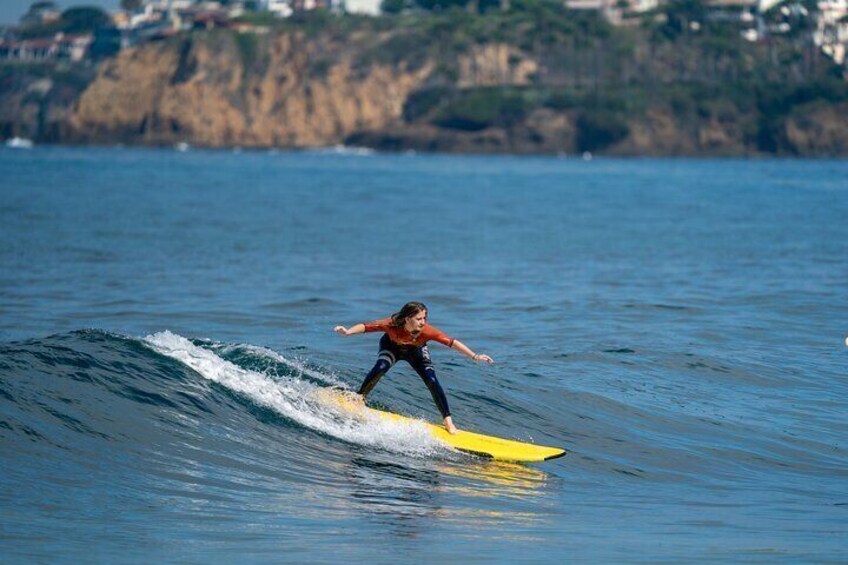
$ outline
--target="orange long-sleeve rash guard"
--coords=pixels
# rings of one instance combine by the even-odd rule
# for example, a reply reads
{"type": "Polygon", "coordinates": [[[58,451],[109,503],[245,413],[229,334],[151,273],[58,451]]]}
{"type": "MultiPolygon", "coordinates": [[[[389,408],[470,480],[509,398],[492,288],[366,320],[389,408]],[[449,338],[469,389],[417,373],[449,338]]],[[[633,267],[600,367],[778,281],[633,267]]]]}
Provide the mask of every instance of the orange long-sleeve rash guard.
{"type": "Polygon", "coordinates": [[[376,332],[381,331],[386,333],[393,342],[402,345],[412,345],[418,347],[425,345],[429,341],[436,341],[448,347],[452,347],[455,340],[433,326],[426,324],[418,335],[414,336],[402,327],[393,327],[391,317],[370,322],[364,323],[365,328],[365,332],[376,332]]]}

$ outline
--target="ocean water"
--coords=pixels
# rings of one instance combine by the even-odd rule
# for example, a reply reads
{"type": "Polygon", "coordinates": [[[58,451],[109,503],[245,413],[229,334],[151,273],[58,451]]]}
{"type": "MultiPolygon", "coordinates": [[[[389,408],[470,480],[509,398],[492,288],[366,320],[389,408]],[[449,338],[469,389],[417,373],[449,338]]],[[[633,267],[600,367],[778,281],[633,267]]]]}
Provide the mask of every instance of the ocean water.
{"type": "MultiPolygon", "coordinates": [[[[38,147],[30,151],[0,150],[0,562],[376,562],[844,563],[848,557],[848,369],[848,161],[636,160],[361,154],[338,151],[289,153],[38,147]],[[567,457],[534,465],[496,463],[458,453],[430,440],[420,427],[353,420],[325,405],[321,390],[330,387],[355,390],[375,359],[378,335],[338,336],[330,328],[389,315],[409,299],[428,303],[431,323],[497,361],[484,367],[436,344],[430,348],[456,422],[461,428],[567,448],[567,457]]],[[[428,391],[410,368],[400,363],[384,378],[368,400],[378,406],[426,420],[439,420],[428,391]]]]}

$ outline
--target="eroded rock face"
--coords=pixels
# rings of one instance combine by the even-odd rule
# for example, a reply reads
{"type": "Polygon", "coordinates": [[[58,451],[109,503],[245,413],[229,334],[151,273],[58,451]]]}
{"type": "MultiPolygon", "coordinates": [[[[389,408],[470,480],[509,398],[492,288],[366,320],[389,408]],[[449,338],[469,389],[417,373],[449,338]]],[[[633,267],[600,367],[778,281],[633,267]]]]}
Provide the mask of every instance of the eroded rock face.
{"type": "Polygon", "coordinates": [[[19,137],[33,139],[42,142],[62,142],[66,133],[68,121],[73,107],[81,92],[92,79],[92,73],[89,68],[65,69],[57,69],[46,66],[13,66],[0,69],[0,139],[19,137]],[[47,72],[53,72],[53,76],[42,76],[47,72]]]}
{"type": "Polygon", "coordinates": [[[181,142],[210,147],[313,147],[350,143],[394,151],[405,150],[500,153],[578,153],[585,150],[613,155],[689,155],[712,156],[753,155],[848,156],[848,105],[819,100],[794,107],[782,115],[757,114],[755,100],[698,104],[686,98],[678,109],[660,89],[639,111],[601,109],[601,115],[586,119],[594,110],[582,103],[540,103],[546,90],[564,88],[545,65],[553,62],[505,43],[468,45],[450,64],[436,59],[439,50],[400,51],[392,42],[397,32],[374,33],[361,30],[343,37],[327,32],[310,37],[301,29],[257,35],[218,30],[183,35],[125,50],[96,69],[79,67],[73,74],[58,68],[52,75],[16,67],[0,74],[0,138],[28,136],[40,142],[169,145],[181,142]],[[495,92],[499,87],[539,95],[535,106],[517,109],[514,119],[498,118],[471,130],[440,121],[436,109],[475,88],[495,92]],[[404,115],[404,105],[416,91],[447,93],[426,111],[404,115]]]}
{"type": "Polygon", "coordinates": [[[129,141],[139,138],[150,141],[149,133],[153,130],[164,93],[176,71],[179,60],[179,52],[165,44],[153,44],[145,48],[126,50],[117,58],[103,62],[95,80],[81,96],[71,118],[71,126],[76,137],[83,141],[97,141],[112,138],[129,141]]]}
{"type": "Polygon", "coordinates": [[[523,55],[514,47],[506,44],[495,43],[473,47],[469,53],[458,60],[459,78],[457,84],[460,88],[472,87],[510,85],[515,86],[524,86],[530,84],[532,78],[539,69],[538,64],[533,60],[523,55]]]}
{"type": "Polygon", "coordinates": [[[848,154],[848,122],[848,103],[835,106],[821,106],[808,108],[803,112],[797,112],[786,120],[785,127],[785,133],[787,142],[792,151],[798,155],[811,156],[821,155],[826,156],[843,156],[848,154]]]}
{"type": "Polygon", "coordinates": [[[430,72],[429,64],[412,72],[376,64],[365,69],[355,68],[351,60],[344,57],[323,62],[316,53],[317,46],[294,34],[283,34],[268,38],[261,55],[267,59],[258,63],[245,58],[231,36],[221,34],[211,39],[186,39],[178,48],[172,43],[151,44],[124,52],[114,60],[104,63],[96,79],[80,98],[72,119],[72,125],[77,138],[83,141],[114,139],[159,144],[189,141],[195,144],[216,147],[237,145],[247,147],[281,146],[304,147],[336,144],[358,129],[383,129],[400,118],[406,98],[430,72]]]}

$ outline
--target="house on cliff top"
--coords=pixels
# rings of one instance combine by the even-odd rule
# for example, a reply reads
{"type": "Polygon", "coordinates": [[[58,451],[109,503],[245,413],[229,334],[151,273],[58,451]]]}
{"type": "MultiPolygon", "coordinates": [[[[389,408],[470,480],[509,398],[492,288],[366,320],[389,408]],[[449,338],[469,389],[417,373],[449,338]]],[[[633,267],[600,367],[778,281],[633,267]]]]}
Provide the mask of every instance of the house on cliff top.
{"type": "Polygon", "coordinates": [[[83,34],[69,35],[62,33],[57,33],[52,37],[21,40],[7,39],[0,39],[0,60],[8,60],[26,62],[38,62],[54,60],[66,60],[77,62],[85,60],[88,56],[90,48],[94,40],[93,34],[83,34]]]}
{"type": "Polygon", "coordinates": [[[819,16],[817,22],[816,29],[813,34],[813,39],[826,55],[830,56],[837,64],[844,64],[846,60],[846,46],[848,46],[848,0],[823,0],[818,3],[819,16]]]}

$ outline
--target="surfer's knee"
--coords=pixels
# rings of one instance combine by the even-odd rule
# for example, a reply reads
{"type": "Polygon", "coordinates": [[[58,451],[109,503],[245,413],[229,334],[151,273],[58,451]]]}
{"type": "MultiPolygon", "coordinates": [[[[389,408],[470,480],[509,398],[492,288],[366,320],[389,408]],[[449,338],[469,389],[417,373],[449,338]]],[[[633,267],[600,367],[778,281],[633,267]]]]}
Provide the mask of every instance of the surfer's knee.
{"type": "Polygon", "coordinates": [[[420,374],[423,380],[429,385],[431,384],[436,386],[440,386],[434,370],[431,366],[427,366],[420,374]]]}
{"type": "Polygon", "coordinates": [[[425,383],[428,388],[433,392],[438,392],[443,394],[442,388],[436,376],[435,371],[431,366],[429,366],[420,371],[419,370],[419,375],[425,383]]]}
{"type": "Polygon", "coordinates": [[[384,375],[394,364],[394,360],[386,356],[382,355],[377,359],[371,371],[367,374],[366,380],[375,376],[378,378],[384,375]]]}
{"type": "Polygon", "coordinates": [[[379,358],[369,374],[374,374],[379,373],[381,376],[387,372],[391,368],[392,364],[388,360],[383,358],[379,358]]]}

